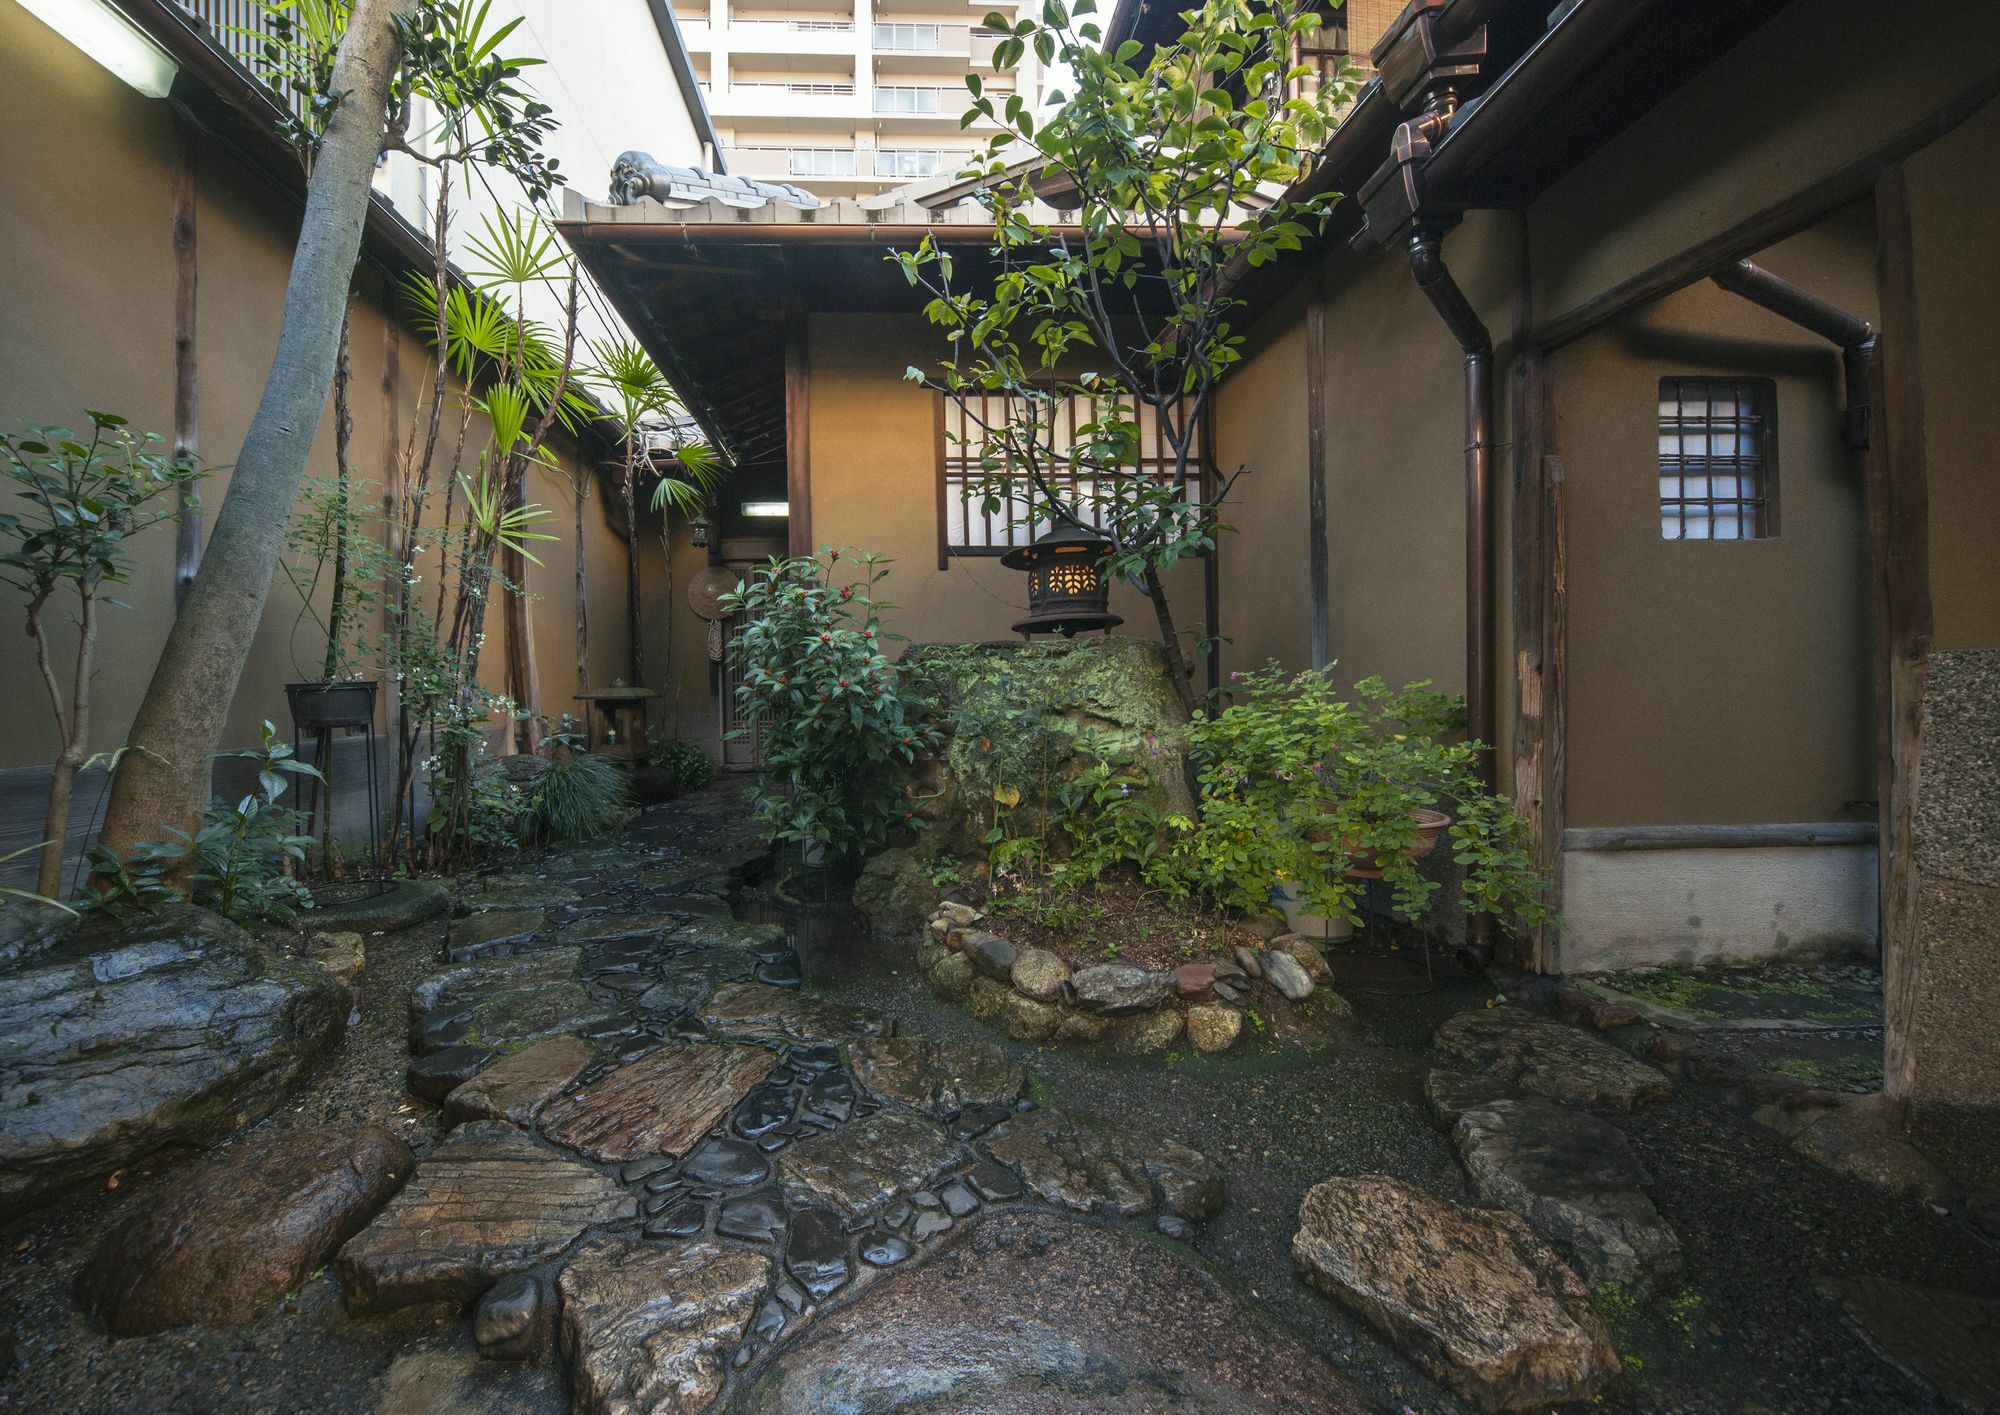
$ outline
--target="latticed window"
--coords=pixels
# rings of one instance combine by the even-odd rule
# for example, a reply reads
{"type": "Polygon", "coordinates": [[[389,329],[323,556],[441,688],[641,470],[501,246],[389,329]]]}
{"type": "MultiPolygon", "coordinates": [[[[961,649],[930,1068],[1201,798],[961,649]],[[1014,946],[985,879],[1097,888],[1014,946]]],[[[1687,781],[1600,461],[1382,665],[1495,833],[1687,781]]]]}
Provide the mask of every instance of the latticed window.
{"type": "Polygon", "coordinates": [[[1772,497],[1775,442],[1772,421],[1776,389],[1768,379],[1667,378],[1660,381],[1658,409],[1658,469],[1662,536],[1669,540],[1739,540],[1765,538],[1775,533],[1772,497]]]}
{"type": "MultiPolygon", "coordinates": [[[[949,555],[997,555],[1030,542],[1053,528],[1047,518],[1029,519],[1035,497],[1024,473],[1018,481],[1019,490],[989,512],[978,489],[990,476],[982,466],[984,426],[998,428],[1008,419],[1008,400],[1001,394],[972,394],[969,408],[939,393],[940,561],[949,555]]],[[[1042,440],[1058,454],[1049,480],[1059,496],[1091,518],[1092,507],[1100,511],[1117,495],[1117,484],[1102,488],[1088,473],[1076,475],[1060,463],[1060,455],[1078,443],[1081,429],[1098,416],[1093,400],[1079,393],[1055,408],[1055,426],[1042,440]]],[[[1137,424],[1139,452],[1136,465],[1118,474],[1118,482],[1141,476],[1171,480],[1176,456],[1153,407],[1140,403],[1135,416],[1127,403],[1127,415],[1137,424]]],[[[1205,453],[1198,431],[1189,473],[1196,497],[1205,485],[1205,453]]]]}

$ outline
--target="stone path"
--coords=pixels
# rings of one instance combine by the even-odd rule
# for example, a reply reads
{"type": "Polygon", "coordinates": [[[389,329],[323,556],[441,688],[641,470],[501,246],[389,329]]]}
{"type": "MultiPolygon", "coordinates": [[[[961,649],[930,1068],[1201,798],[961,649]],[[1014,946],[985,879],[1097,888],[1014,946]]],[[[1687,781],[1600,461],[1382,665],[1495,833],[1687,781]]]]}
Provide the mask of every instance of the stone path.
{"type": "Polygon", "coordinates": [[[892,1391],[917,1380],[952,1409],[1018,1409],[1027,1389],[1074,1388],[1080,1409],[1360,1410],[1341,1378],[1222,1287],[1195,1260],[1153,1245],[1150,1230],[1187,1239],[1224,1205],[1221,1171],[1193,1149],[1086,1114],[1037,1109],[1024,1068],[995,1045],[900,1035],[879,1012],[811,997],[784,929],[736,920],[728,900],[762,858],[726,833],[737,813],[716,811],[717,832],[693,853],[639,829],[614,841],[560,850],[461,886],[435,969],[409,990],[410,1093],[435,1105],[442,1141],[418,1158],[388,1140],[358,1149],[306,1131],[283,1142],[237,1204],[214,1203],[241,1167],[186,1175],[146,1221],[100,1249],[91,1300],[105,1320],[128,1330],[250,1317],[329,1256],[348,1313],[360,1319],[443,1303],[471,1317],[461,1331],[487,1360],[467,1362],[464,1342],[428,1337],[387,1373],[385,1409],[530,1409],[547,1400],[538,1372],[560,1357],[574,1410],[691,1413],[742,1400],[752,1409],[801,1409],[791,1394],[827,1361],[892,1391]],[[296,1236],[243,1266],[242,1290],[212,1295],[208,1313],[141,1297],[172,1289],[189,1252],[237,1252],[264,1234],[296,1236]],[[935,1367],[935,1340],[958,1341],[972,1292],[988,1325],[976,1360],[935,1367]],[[901,1331],[902,1365],[879,1359],[887,1330],[901,1331]],[[1179,1330],[1136,1313],[1185,1306],[1179,1330]],[[1094,1311],[1069,1299],[1102,1288],[1094,1311]],[[298,1171],[314,1155],[328,1180],[298,1171]]]}

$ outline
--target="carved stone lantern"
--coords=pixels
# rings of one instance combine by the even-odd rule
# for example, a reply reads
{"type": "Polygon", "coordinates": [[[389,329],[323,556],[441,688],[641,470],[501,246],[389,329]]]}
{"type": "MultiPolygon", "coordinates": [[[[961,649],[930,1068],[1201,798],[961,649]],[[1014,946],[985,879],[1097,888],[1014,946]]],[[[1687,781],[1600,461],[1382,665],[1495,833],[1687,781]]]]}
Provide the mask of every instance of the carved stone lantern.
{"type": "Polygon", "coordinates": [[[1106,630],[1122,623],[1122,618],[1108,611],[1109,582],[1103,572],[1103,562],[1113,547],[1111,541],[1093,532],[1073,527],[1057,527],[1025,547],[1016,548],[1001,559],[1004,566],[1026,571],[1029,577],[1029,617],[1013,625],[1015,631],[1025,635],[1053,632],[1069,637],[1088,630],[1106,630]]]}
{"type": "Polygon", "coordinates": [[[586,705],[585,720],[586,750],[628,770],[644,763],[647,753],[647,704],[659,695],[652,689],[627,686],[622,679],[615,679],[611,687],[580,692],[575,697],[586,705]]]}

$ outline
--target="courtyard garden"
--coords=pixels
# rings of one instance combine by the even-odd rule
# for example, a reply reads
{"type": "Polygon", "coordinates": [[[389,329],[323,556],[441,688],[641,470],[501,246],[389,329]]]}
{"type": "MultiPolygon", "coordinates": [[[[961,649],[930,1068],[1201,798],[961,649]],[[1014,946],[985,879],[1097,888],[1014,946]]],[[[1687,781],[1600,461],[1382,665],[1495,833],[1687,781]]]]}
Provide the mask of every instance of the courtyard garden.
{"type": "Polygon", "coordinates": [[[1074,91],[1046,117],[968,81],[972,110],[1005,129],[970,165],[994,243],[981,265],[926,237],[887,254],[938,344],[908,379],[959,411],[973,503],[1024,532],[1002,564],[1028,573],[1019,641],[905,643],[893,600],[912,570],[862,546],[727,563],[708,602],[673,569],[676,546],[704,551],[730,467],[644,348],[586,334],[586,280],[544,210],[564,181],[520,24],[458,0],[267,0],[262,69],[306,193],[269,381],[215,505],[202,492],[225,469],[111,411],[0,435],[0,567],[37,670],[14,706],[54,725],[44,825],[0,911],[0,1408],[39,1411],[844,1415],[848,1412],[1761,1412],[1990,1410],[2000,1395],[1991,1292],[2000,1282],[2000,1206],[1907,1143],[1883,1105],[1883,986],[1874,965],[1806,957],[1557,976],[1521,966],[1563,928],[1559,879],[1463,696],[1339,663],[1206,669],[1224,644],[1181,600],[1255,482],[1209,468],[1198,431],[1242,351],[1232,279],[1300,248],[1338,198],[1292,193],[1355,94],[1351,76],[1302,90],[1294,63],[1326,16],[1286,0],[1207,0],[1174,44],[1105,46],[1088,2],[988,18],[994,68],[1060,60],[1074,91]],[[387,296],[424,345],[418,395],[368,403],[353,368],[365,306],[353,280],[377,162],[400,151],[424,166],[431,244],[387,296]],[[102,625],[153,595],[139,551],[190,530],[196,553],[124,740],[96,749],[102,625]],[[247,665],[278,656],[291,725],[230,726],[247,665]],[[718,742],[681,733],[680,675],[692,661],[739,728],[718,742]],[[453,191],[503,176],[527,197],[453,244],[453,191]],[[591,657],[592,608],[609,572],[625,615],[615,677],[591,657]],[[544,698],[540,645],[575,649],[577,715],[544,698]],[[683,588],[714,638],[674,647],[683,588]],[[1114,586],[1157,622],[1115,635],[1114,586]],[[306,475],[323,404],[333,473],[306,475]]]}

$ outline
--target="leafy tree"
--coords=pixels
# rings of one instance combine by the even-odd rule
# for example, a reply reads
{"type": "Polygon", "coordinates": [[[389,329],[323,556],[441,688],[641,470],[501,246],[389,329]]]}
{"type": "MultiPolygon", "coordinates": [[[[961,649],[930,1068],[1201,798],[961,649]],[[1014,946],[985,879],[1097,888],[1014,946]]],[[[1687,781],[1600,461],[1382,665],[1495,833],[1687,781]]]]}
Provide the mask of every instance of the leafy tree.
{"type": "Polygon", "coordinates": [[[408,147],[408,120],[419,98],[440,117],[419,158],[449,173],[451,160],[491,159],[533,188],[560,180],[537,149],[550,117],[517,83],[524,64],[496,52],[509,29],[485,30],[486,5],[464,0],[283,0],[270,8],[296,23],[310,16],[315,30],[303,39],[296,28],[274,41],[274,86],[298,88],[305,113],[294,139],[307,155],[307,197],[280,323],[277,352],[201,562],[137,714],[108,808],[102,841],[120,854],[163,826],[186,830],[199,818],[207,792],[208,758],[218,747],[245,660],[262,617],[290,513],[334,377],[347,296],[377,160],[388,147],[408,147]]]}
{"type": "Polygon", "coordinates": [[[104,586],[126,583],[129,567],[127,541],[151,525],[179,518],[181,489],[192,487],[203,473],[191,460],[160,452],[158,435],[132,433],[120,416],[93,412],[90,439],[82,443],[68,428],[32,427],[15,437],[0,432],[0,472],[18,494],[17,509],[0,512],[0,579],[26,596],[26,632],[34,645],[38,672],[50,703],[61,745],[54,761],[36,891],[47,899],[57,899],[74,780],[88,760],[99,602],[122,603],[101,594],[104,586]],[[74,593],[76,639],[66,696],[58,668],[59,651],[48,623],[57,595],[74,593]]]}
{"type": "Polygon", "coordinates": [[[1151,601],[1182,703],[1193,711],[1192,672],[1163,576],[1177,562],[1213,549],[1221,506],[1244,468],[1209,486],[1201,464],[1202,428],[1217,386],[1242,355],[1233,277],[1299,246],[1330,209],[1332,194],[1287,201],[1281,194],[1310,166],[1352,84],[1342,79],[1307,89],[1309,70],[1289,64],[1298,42],[1320,22],[1300,0],[1207,0],[1185,13],[1185,33],[1146,54],[1135,40],[1105,52],[1090,0],[1046,0],[1038,16],[988,15],[986,25],[1006,33],[991,58],[995,73],[1006,73],[1031,46],[1043,63],[1068,66],[1075,91],[1042,123],[1016,93],[999,100],[972,74],[969,123],[982,116],[1003,128],[975,169],[995,225],[993,275],[976,291],[932,239],[891,257],[929,298],[925,313],[950,339],[950,355],[929,372],[913,366],[907,376],[957,400],[984,477],[972,490],[990,515],[1025,503],[1027,525],[1093,527],[1112,541],[1106,571],[1139,586],[1151,601]],[[1163,470],[1140,475],[1142,407],[1169,450],[1163,470]],[[1062,410],[1074,400],[1085,412],[1071,438],[1062,410]],[[1057,220],[1042,196],[1074,211],[1057,220]]]}

